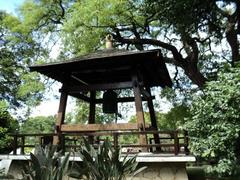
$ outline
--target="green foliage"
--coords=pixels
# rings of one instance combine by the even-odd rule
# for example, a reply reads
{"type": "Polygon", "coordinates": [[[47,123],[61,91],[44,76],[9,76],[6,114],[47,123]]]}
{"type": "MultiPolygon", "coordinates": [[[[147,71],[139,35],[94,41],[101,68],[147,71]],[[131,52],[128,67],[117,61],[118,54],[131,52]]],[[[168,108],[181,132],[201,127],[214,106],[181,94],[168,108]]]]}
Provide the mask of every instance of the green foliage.
{"type": "Polygon", "coordinates": [[[9,153],[7,152],[11,151],[11,144],[12,140],[8,135],[8,133],[15,133],[19,126],[17,121],[13,118],[7,110],[8,110],[8,106],[7,106],[6,102],[2,101],[0,101],[0,153],[9,153]]]}
{"type": "Polygon", "coordinates": [[[40,31],[43,33],[47,33],[52,30],[56,28],[57,24],[61,24],[62,22],[61,21],[64,15],[63,8],[61,3],[63,3],[63,6],[67,7],[68,6],[65,0],[58,3],[58,1],[52,0],[45,1],[45,0],[36,1],[32,0],[27,0],[19,9],[21,18],[23,19],[24,26],[26,29],[27,27],[30,32],[33,31],[40,31]]]}
{"type": "Polygon", "coordinates": [[[41,51],[38,44],[34,39],[33,35],[24,26],[20,19],[4,12],[0,11],[0,50],[1,48],[0,57],[0,67],[1,71],[0,78],[0,100],[3,99],[9,102],[10,106],[28,105],[31,106],[37,104],[42,97],[41,93],[44,89],[43,84],[39,80],[39,75],[35,74],[30,74],[27,69],[27,67],[32,60],[37,56],[41,56],[41,51]]]}
{"type": "Polygon", "coordinates": [[[202,88],[207,78],[214,78],[216,73],[220,67],[222,61],[221,57],[224,56],[229,62],[234,61],[238,61],[239,57],[238,39],[236,33],[239,32],[238,20],[238,13],[229,14],[234,11],[234,6],[237,12],[239,12],[239,1],[217,0],[208,0],[204,1],[200,0],[175,0],[171,1],[161,0],[157,1],[153,0],[93,0],[89,1],[85,0],[78,1],[64,0],[41,0],[37,1],[29,0],[24,3],[20,9],[20,15],[23,23],[15,27],[20,27],[25,32],[35,34],[34,39],[38,42],[44,42],[40,37],[49,37],[50,46],[57,41],[62,43],[62,48],[61,57],[75,56],[97,50],[103,48],[104,40],[106,34],[113,34],[115,45],[120,48],[136,49],[141,50],[150,48],[161,48],[163,54],[167,61],[179,68],[176,74],[176,86],[180,88],[184,86],[189,87],[193,83],[202,88]],[[219,46],[223,39],[227,40],[232,49],[219,46]],[[225,11],[228,4],[234,5],[230,11],[225,11]],[[224,32],[235,35],[226,39],[224,34],[224,32]],[[223,49],[222,53],[216,48],[212,48],[213,45],[223,49]],[[237,52],[233,60],[230,56],[237,52]],[[221,8],[218,3],[222,3],[221,8]]]}
{"type": "Polygon", "coordinates": [[[192,116],[186,124],[186,128],[189,132],[191,139],[190,149],[196,155],[206,160],[213,162],[213,164],[209,170],[210,172],[219,174],[219,176],[228,176],[236,174],[236,169],[239,169],[240,157],[239,149],[240,143],[240,108],[239,104],[240,100],[240,68],[227,68],[224,72],[220,72],[217,81],[208,82],[203,95],[197,97],[192,104],[191,112],[192,116]]]}
{"type": "Polygon", "coordinates": [[[21,133],[52,133],[54,132],[55,118],[54,116],[39,116],[35,117],[31,117],[25,121],[22,125],[20,129],[21,133]]]}
{"type": "Polygon", "coordinates": [[[66,16],[67,21],[64,21],[63,31],[62,37],[64,41],[66,49],[71,51],[74,54],[80,54],[90,52],[102,46],[103,42],[101,42],[106,36],[109,31],[116,26],[127,25],[132,23],[130,22],[134,22],[140,26],[144,24],[144,19],[139,12],[138,7],[133,6],[130,1],[124,0],[96,0],[88,1],[84,0],[82,1],[78,1],[74,3],[70,7],[66,16]],[[78,14],[81,13],[81,15],[78,14]]]}
{"type": "MultiPolygon", "coordinates": [[[[35,134],[44,133],[54,133],[55,121],[55,117],[53,116],[39,116],[35,117],[31,117],[29,118],[25,121],[23,123],[20,127],[20,133],[33,133],[31,134],[37,133],[35,134]]],[[[25,143],[28,144],[34,145],[35,144],[39,144],[39,138],[30,137],[26,137],[25,139],[25,143]]],[[[32,148],[28,150],[30,151],[32,148]]]]}
{"type": "MultiPolygon", "coordinates": [[[[77,113],[74,116],[75,122],[73,123],[84,123],[88,122],[89,110],[89,103],[83,102],[85,101],[78,100],[76,106],[75,110],[73,110],[77,113]]],[[[95,120],[96,123],[110,123],[115,121],[116,119],[115,114],[107,114],[102,112],[102,106],[100,105],[96,105],[95,120]]]]}
{"type": "Polygon", "coordinates": [[[31,153],[30,156],[31,157],[30,164],[29,166],[25,168],[23,175],[23,179],[26,180],[62,180],[65,175],[67,174],[69,159],[70,154],[69,153],[66,155],[62,157],[61,153],[57,152],[57,147],[55,146],[46,146],[45,150],[41,146],[36,146],[34,154],[31,153]]]}
{"type": "MultiPolygon", "coordinates": [[[[158,129],[161,130],[174,130],[178,128],[183,126],[184,122],[187,120],[185,120],[190,114],[189,109],[187,106],[181,105],[179,105],[172,108],[166,113],[155,112],[157,121],[158,129]]],[[[150,114],[147,112],[145,112],[144,115],[146,124],[151,125],[150,114]]],[[[129,121],[132,122],[136,122],[136,117],[135,115],[131,117],[129,121]]]]}
{"type": "Polygon", "coordinates": [[[171,109],[171,110],[164,115],[164,120],[159,122],[159,127],[164,129],[165,126],[165,129],[177,129],[182,127],[186,121],[186,117],[187,118],[190,116],[189,107],[188,107],[185,105],[179,105],[172,108],[171,109]]]}
{"type": "MultiPolygon", "coordinates": [[[[137,166],[136,157],[131,158],[127,156],[121,156],[121,152],[120,149],[114,149],[111,145],[109,140],[106,140],[100,148],[96,150],[85,140],[80,152],[80,156],[83,160],[81,168],[77,164],[73,166],[74,169],[70,172],[69,176],[77,178],[82,179],[110,180],[118,180],[125,179],[129,175],[134,175],[138,173],[146,167],[137,170],[137,166]]],[[[64,175],[65,177],[68,173],[68,167],[70,153],[62,157],[61,153],[56,152],[57,148],[56,146],[48,146],[44,149],[38,145],[35,149],[34,154],[30,154],[31,159],[29,166],[25,167],[23,174],[23,180],[62,180],[64,175]]]]}
{"type": "MultiPolygon", "coordinates": [[[[127,47],[131,49],[137,49],[141,50],[151,46],[158,48],[162,48],[165,55],[168,56],[170,51],[173,55],[175,61],[171,61],[172,56],[167,60],[185,70],[185,74],[192,80],[194,79],[188,69],[189,68],[196,73],[197,65],[206,77],[212,77],[215,72],[219,67],[215,64],[219,64],[220,57],[224,52],[220,53],[211,49],[209,54],[208,52],[212,42],[219,44],[224,37],[222,32],[226,31],[226,27],[228,14],[223,11],[223,9],[217,6],[217,1],[208,0],[204,1],[198,0],[194,1],[190,0],[177,0],[171,1],[161,0],[157,1],[151,0],[145,0],[141,1],[135,0],[98,0],[86,1],[84,0],[69,4],[66,9],[66,19],[63,18],[61,37],[63,41],[65,50],[75,55],[82,54],[93,51],[102,47],[104,38],[108,32],[113,35],[118,47],[127,47]],[[195,58],[196,63],[193,68],[190,58],[195,58]],[[182,64],[181,59],[185,62],[188,64],[182,64]],[[179,54],[175,53],[182,48],[179,54]],[[135,43],[133,39],[140,40],[135,43]],[[171,50],[176,47],[176,52],[171,50]]],[[[186,80],[183,74],[178,73],[181,77],[176,78],[180,81],[182,87],[186,80]]],[[[225,6],[231,2],[222,0],[222,2],[225,6]]],[[[236,0],[230,3],[237,4],[236,0]]],[[[197,81],[193,81],[200,86],[197,81]]]]}
{"type": "Polygon", "coordinates": [[[45,88],[44,84],[40,82],[40,78],[39,74],[35,73],[24,73],[19,77],[21,80],[21,84],[18,90],[16,97],[24,102],[25,104],[33,106],[39,104],[41,101],[43,97],[43,91],[45,88]],[[29,98],[30,97],[32,98],[29,98]]]}
{"type": "Polygon", "coordinates": [[[147,11],[149,14],[160,13],[155,15],[159,16],[160,23],[164,25],[169,25],[169,24],[173,25],[173,28],[175,32],[188,34],[189,33],[195,33],[199,30],[205,32],[212,33],[212,31],[217,31],[217,25],[222,23],[217,19],[216,18],[217,16],[221,17],[219,13],[219,9],[216,5],[216,1],[209,0],[203,1],[197,0],[193,1],[189,0],[177,0],[169,1],[161,0],[157,2],[153,0],[147,0],[145,1],[148,6],[147,11]],[[205,28],[209,25],[210,26],[209,22],[213,23],[215,23],[211,25],[216,25],[215,29],[209,29],[205,28]],[[206,27],[199,28],[199,25],[202,25],[206,27]],[[206,18],[206,24],[202,23],[206,18]],[[182,14],[183,14],[184,12],[184,16],[178,16],[182,14]],[[162,11],[168,9],[170,11],[162,11]],[[208,16],[208,18],[205,17],[208,16]]]}
{"type": "Polygon", "coordinates": [[[109,140],[104,141],[103,145],[98,148],[98,150],[95,150],[93,146],[89,145],[87,141],[85,139],[84,143],[85,142],[84,146],[81,148],[80,152],[80,156],[83,160],[81,168],[80,166],[69,175],[72,177],[93,180],[121,180],[126,178],[126,176],[133,175],[141,171],[143,169],[141,168],[136,171],[138,163],[136,161],[136,157],[131,158],[127,156],[121,156],[121,152],[120,149],[113,149],[113,148],[109,140]]]}
{"type": "Polygon", "coordinates": [[[0,127],[0,151],[1,153],[5,153],[6,149],[7,148],[8,148],[10,144],[10,140],[11,140],[9,136],[5,135],[8,133],[8,129],[6,128],[0,127]]]}

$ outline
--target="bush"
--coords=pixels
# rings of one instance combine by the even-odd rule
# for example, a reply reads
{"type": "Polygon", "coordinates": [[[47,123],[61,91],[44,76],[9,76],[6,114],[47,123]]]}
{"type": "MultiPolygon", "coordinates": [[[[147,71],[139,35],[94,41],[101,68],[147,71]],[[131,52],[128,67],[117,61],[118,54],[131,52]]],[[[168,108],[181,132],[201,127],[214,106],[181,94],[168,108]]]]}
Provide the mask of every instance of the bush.
{"type": "Polygon", "coordinates": [[[190,144],[190,148],[193,153],[199,157],[212,163],[208,171],[212,173],[216,173],[220,176],[231,176],[237,173],[237,169],[239,169],[240,157],[240,105],[239,107],[240,99],[240,68],[230,68],[224,72],[220,72],[217,81],[208,82],[203,94],[203,95],[197,97],[192,104],[191,112],[192,116],[186,125],[186,129],[189,131],[189,135],[191,139],[190,144]]]}
{"type": "Polygon", "coordinates": [[[8,136],[8,133],[13,133],[17,130],[19,126],[17,120],[14,119],[7,110],[8,110],[7,104],[5,102],[1,101],[0,102],[0,153],[9,153],[11,150],[11,144],[12,140],[11,137],[8,136]]]}

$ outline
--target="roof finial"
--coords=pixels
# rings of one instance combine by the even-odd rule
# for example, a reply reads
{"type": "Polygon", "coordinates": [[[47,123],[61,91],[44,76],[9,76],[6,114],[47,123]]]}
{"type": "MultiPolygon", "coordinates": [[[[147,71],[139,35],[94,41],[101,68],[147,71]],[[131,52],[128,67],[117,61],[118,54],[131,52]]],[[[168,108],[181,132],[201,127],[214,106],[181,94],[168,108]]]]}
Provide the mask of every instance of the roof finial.
{"type": "Polygon", "coordinates": [[[108,34],[106,37],[106,49],[112,49],[113,47],[113,38],[111,34],[108,34]]]}

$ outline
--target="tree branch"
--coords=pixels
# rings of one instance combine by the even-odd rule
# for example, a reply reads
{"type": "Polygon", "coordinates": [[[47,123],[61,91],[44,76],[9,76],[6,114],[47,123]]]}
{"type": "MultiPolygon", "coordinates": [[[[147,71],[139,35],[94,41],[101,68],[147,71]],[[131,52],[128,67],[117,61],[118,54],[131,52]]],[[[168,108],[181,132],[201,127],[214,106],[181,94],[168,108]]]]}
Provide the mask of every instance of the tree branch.
{"type": "Polygon", "coordinates": [[[143,39],[128,39],[124,38],[121,36],[119,31],[115,31],[116,34],[112,34],[115,40],[124,44],[138,44],[142,45],[147,44],[161,47],[168,50],[172,52],[174,58],[179,64],[180,66],[184,61],[184,60],[182,56],[178,51],[176,47],[172,45],[166,43],[158,40],[145,38],[143,39]]]}

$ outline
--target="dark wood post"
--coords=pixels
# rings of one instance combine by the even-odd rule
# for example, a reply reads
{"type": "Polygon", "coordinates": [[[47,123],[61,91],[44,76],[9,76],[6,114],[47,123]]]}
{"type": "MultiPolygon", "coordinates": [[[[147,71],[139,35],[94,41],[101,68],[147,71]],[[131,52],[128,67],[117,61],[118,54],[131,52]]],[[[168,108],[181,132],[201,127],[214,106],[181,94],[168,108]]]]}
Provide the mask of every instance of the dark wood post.
{"type": "Polygon", "coordinates": [[[60,134],[60,143],[61,151],[62,155],[64,155],[66,150],[65,143],[65,135],[64,134],[60,134]]]}
{"type": "MultiPolygon", "coordinates": [[[[64,91],[62,91],[61,94],[60,99],[59,108],[57,116],[56,124],[54,125],[56,125],[56,129],[55,131],[56,133],[60,133],[61,129],[61,126],[64,122],[66,107],[67,103],[68,93],[64,91]]],[[[55,145],[59,143],[59,137],[55,136],[53,140],[53,144],[55,145]]],[[[63,86],[64,88],[64,85],[63,86]]]]}
{"type": "MultiPolygon", "coordinates": [[[[154,109],[153,101],[152,100],[151,91],[149,87],[146,87],[146,91],[148,92],[150,96],[147,100],[149,110],[151,122],[151,126],[155,129],[154,130],[158,131],[157,121],[156,116],[154,109]]],[[[153,134],[155,144],[160,144],[159,134],[155,134],[157,133],[153,134]]],[[[156,148],[157,151],[160,151],[161,149],[158,145],[156,148]]]]}
{"type": "Polygon", "coordinates": [[[174,131],[174,151],[175,155],[178,155],[179,151],[179,144],[178,131],[174,131]]]}
{"type": "MultiPolygon", "coordinates": [[[[94,124],[95,122],[95,113],[96,105],[95,101],[96,97],[96,91],[91,91],[90,93],[90,97],[89,112],[89,118],[88,123],[90,124],[94,124]]],[[[89,139],[89,143],[92,144],[94,143],[94,136],[89,136],[88,139],[89,139]]]]}
{"type": "Polygon", "coordinates": [[[24,150],[25,142],[25,136],[22,135],[21,138],[21,145],[20,154],[24,154],[24,150]]]}
{"type": "MultiPolygon", "coordinates": [[[[137,119],[138,124],[139,124],[142,131],[145,131],[145,123],[143,110],[142,103],[141,93],[140,90],[138,78],[136,74],[133,74],[132,79],[133,87],[135,102],[136,111],[137,119]]],[[[141,145],[147,145],[147,140],[146,135],[140,135],[139,140],[141,145]]],[[[143,148],[143,151],[147,151],[147,149],[145,148],[143,148]]]]}
{"type": "Polygon", "coordinates": [[[188,135],[188,131],[184,130],[183,129],[184,137],[184,150],[186,155],[189,155],[190,152],[188,148],[189,140],[188,135]]]}
{"type": "Polygon", "coordinates": [[[114,145],[115,151],[117,149],[118,145],[118,133],[114,133],[113,135],[114,139],[114,145]]]}
{"type": "Polygon", "coordinates": [[[17,154],[18,142],[18,137],[17,133],[14,134],[13,147],[13,154],[16,155],[17,154]]]}

